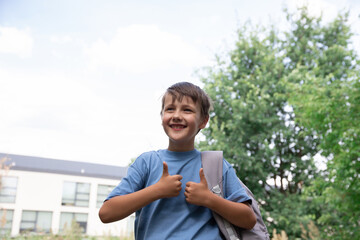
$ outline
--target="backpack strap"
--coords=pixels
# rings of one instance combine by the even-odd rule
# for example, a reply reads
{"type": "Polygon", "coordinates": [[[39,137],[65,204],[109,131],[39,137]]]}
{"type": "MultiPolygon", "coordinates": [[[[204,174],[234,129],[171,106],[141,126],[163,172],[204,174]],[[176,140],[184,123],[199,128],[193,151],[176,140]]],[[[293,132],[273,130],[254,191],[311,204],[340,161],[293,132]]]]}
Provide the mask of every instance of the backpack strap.
{"type": "MultiPolygon", "coordinates": [[[[209,190],[211,190],[215,194],[221,197],[224,197],[222,180],[223,178],[223,151],[205,151],[201,153],[201,159],[205,177],[207,181],[209,190]]],[[[213,215],[217,223],[220,230],[226,239],[233,240],[240,240],[235,229],[229,222],[219,215],[213,211],[213,215]]]]}
{"type": "Polygon", "coordinates": [[[204,172],[204,174],[208,184],[208,188],[214,193],[214,189],[217,195],[221,194],[222,197],[223,195],[222,187],[223,167],[223,161],[222,163],[223,156],[223,152],[221,151],[202,151],[201,154],[202,165],[204,172]]]}
{"type": "MultiPolygon", "coordinates": [[[[215,212],[213,212],[213,215],[221,232],[227,240],[270,240],[269,234],[261,216],[260,210],[253,194],[242,181],[238,179],[240,183],[245,190],[248,195],[252,200],[251,206],[257,218],[257,222],[252,230],[244,230],[234,226],[215,212]]],[[[223,190],[222,178],[223,164],[223,155],[222,151],[207,151],[201,153],[201,157],[202,165],[206,179],[208,183],[208,188],[215,194],[219,196],[224,197],[223,190]]]]}

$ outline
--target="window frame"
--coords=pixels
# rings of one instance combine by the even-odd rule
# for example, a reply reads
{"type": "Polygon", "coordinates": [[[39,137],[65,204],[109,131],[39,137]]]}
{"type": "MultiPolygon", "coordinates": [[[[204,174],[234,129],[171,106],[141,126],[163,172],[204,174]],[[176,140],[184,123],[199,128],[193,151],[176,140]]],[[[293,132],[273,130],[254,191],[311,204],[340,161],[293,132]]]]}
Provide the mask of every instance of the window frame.
{"type": "Polygon", "coordinates": [[[89,218],[89,214],[88,213],[70,212],[61,212],[60,215],[59,228],[59,232],[63,233],[66,228],[64,227],[65,225],[64,223],[62,227],[62,218],[64,215],[62,214],[71,214],[71,219],[70,228],[72,223],[75,219],[75,222],[79,225],[82,230],[82,234],[83,232],[85,234],[87,231],[87,226],[89,218]],[[82,221],[78,221],[75,217],[79,215],[86,215],[86,222],[82,221]]]}
{"type": "Polygon", "coordinates": [[[91,184],[89,183],[82,182],[64,181],[63,184],[63,188],[61,204],[62,206],[66,206],[85,207],[89,207],[90,195],[91,188],[91,184]],[[71,193],[73,194],[72,198],[64,198],[64,192],[66,184],[75,184],[75,192],[71,193]],[[83,185],[81,184],[89,186],[88,187],[88,192],[81,191],[81,189],[80,185],[83,185]],[[77,203],[81,202],[85,203],[87,203],[83,205],[77,203]],[[86,199],[81,198],[80,196],[86,196],[86,199]]]}
{"type": "Polygon", "coordinates": [[[12,209],[0,209],[0,217],[1,221],[0,226],[0,236],[6,236],[11,234],[13,221],[14,215],[14,210],[12,209]],[[5,217],[5,223],[6,224],[2,225],[2,222],[5,217]]]}
{"type": "Polygon", "coordinates": [[[16,176],[0,176],[0,182],[1,180],[0,187],[0,203],[15,203],[16,201],[17,192],[18,184],[18,177],[16,176]],[[11,179],[15,179],[16,181],[15,186],[3,185],[5,177],[6,178],[11,179]],[[11,190],[15,193],[13,194],[8,194],[4,193],[6,190],[11,192],[11,190]],[[2,199],[6,199],[6,198],[10,198],[13,200],[9,201],[5,201],[2,199]]]}
{"type": "Polygon", "coordinates": [[[52,222],[53,212],[49,211],[45,211],[27,210],[23,210],[19,228],[20,233],[26,232],[30,232],[41,233],[41,232],[50,233],[50,232],[52,228],[52,222]],[[40,218],[39,217],[40,213],[50,213],[50,220],[49,218],[50,224],[49,229],[42,229],[38,227],[40,218]],[[25,212],[30,213],[35,213],[35,219],[33,220],[24,220],[24,214],[25,212]],[[29,224],[29,223],[34,225],[34,227],[32,228],[24,228],[22,225],[27,223],[29,224]]]}
{"type": "Polygon", "coordinates": [[[96,207],[99,208],[101,207],[104,201],[110,193],[116,186],[117,185],[103,184],[98,184],[97,187],[97,198],[96,207]],[[112,189],[109,191],[106,192],[108,193],[99,193],[99,188],[101,187],[106,187],[109,189],[107,190],[112,189]]]}

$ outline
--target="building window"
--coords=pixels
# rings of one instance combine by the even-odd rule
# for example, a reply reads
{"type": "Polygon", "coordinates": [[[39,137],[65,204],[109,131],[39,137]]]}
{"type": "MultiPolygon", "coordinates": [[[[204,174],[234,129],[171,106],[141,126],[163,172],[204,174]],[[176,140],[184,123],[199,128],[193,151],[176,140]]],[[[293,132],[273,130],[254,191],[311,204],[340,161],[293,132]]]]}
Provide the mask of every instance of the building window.
{"type": "Polygon", "coordinates": [[[1,209],[0,210],[0,236],[9,236],[11,232],[11,231],[13,216],[14,211],[13,210],[1,209]]]}
{"type": "Polygon", "coordinates": [[[37,232],[37,233],[41,232],[49,233],[51,228],[52,216],[52,212],[38,211],[23,211],[22,213],[22,217],[20,225],[20,232],[37,232]]]}
{"type": "Polygon", "coordinates": [[[116,187],[112,185],[98,185],[97,194],[97,208],[99,208],[101,207],[103,202],[107,197],[111,191],[116,187]]]}
{"type": "Polygon", "coordinates": [[[82,233],[86,233],[87,227],[87,222],[88,214],[84,213],[77,213],[63,212],[61,213],[60,222],[60,226],[59,228],[61,232],[62,232],[67,229],[72,229],[75,227],[80,227],[82,233]],[[72,225],[76,222],[77,226],[72,225]]]}
{"type": "Polygon", "coordinates": [[[131,215],[128,217],[127,226],[127,234],[129,235],[133,235],[134,233],[134,229],[135,215],[131,215]]]}
{"type": "Polygon", "coordinates": [[[0,177],[0,203],[15,203],[17,187],[18,178],[17,177],[9,176],[4,176],[0,177]]]}
{"type": "Polygon", "coordinates": [[[89,205],[90,188],[90,184],[88,183],[65,182],[64,182],[63,188],[62,205],[73,206],[88,207],[89,205]]]}

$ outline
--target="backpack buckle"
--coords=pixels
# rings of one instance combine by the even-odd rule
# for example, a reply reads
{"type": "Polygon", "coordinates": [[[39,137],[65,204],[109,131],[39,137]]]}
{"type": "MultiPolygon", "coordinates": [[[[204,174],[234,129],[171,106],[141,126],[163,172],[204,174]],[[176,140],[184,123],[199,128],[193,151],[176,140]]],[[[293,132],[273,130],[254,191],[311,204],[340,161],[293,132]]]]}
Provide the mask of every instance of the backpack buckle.
{"type": "Polygon", "coordinates": [[[215,185],[217,186],[214,186],[211,190],[213,193],[219,196],[221,196],[221,190],[219,186],[220,185],[215,185]]]}

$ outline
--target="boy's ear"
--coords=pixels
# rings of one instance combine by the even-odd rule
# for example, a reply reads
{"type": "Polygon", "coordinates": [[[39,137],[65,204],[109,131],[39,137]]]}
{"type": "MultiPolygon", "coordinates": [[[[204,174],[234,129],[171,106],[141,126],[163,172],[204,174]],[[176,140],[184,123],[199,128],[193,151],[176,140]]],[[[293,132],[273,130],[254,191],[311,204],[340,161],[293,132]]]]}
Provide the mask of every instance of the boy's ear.
{"type": "Polygon", "coordinates": [[[208,115],[204,117],[201,124],[200,124],[199,128],[201,129],[205,128],[207,123],[208,123],[209,119],[209,115],[208,115]]]}

